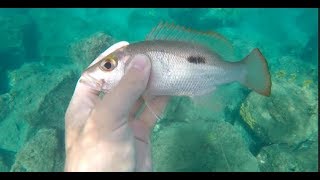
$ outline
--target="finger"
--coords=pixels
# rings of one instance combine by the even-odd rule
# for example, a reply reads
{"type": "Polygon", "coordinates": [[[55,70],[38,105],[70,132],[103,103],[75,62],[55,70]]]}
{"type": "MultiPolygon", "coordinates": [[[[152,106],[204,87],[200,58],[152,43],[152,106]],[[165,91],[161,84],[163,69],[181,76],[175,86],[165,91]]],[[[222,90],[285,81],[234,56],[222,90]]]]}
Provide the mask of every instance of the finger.
{"type": "Polygon", "coordinates": [[[103,97],[102,101],[97,104],[95,111],[95,116],[93,119],[97,124],[100,128],[103,127],[107,129],[112,129],[117,128],[125,123],[128,119],[129,112],[135,103],[139,98],[145,90],[147,85],[150,73],[151,65],[149,60],[147,56],[142,55],[138,55],[133,58],[128,67],[124,76],[116,87],[103,97]],[[105,119],[106,115],[108,116],[108,123],[105,119]]]}
{"type": "Polygon", "coordinates": [[[83,115],[91,111],[97,102],[99,98],[99,92],[90,88],[87,86],[81,83],[80,79],[77,84],[73,95],[68,107],[66,114],[66,119],[67,121],[71,121],[73,120],[78,122],[76,123],[80,123],[78,119],[85,119],[89,116],[83,115]]]}
{"type": "Polygon", "coordinates": [[[163,111],[167,104],[169,99],[169,96],[160,96],[153,99],[149,102],[146,103],[148,103],[150,108],[152,108],[151,110],[147,107],[146,106],[140,117],[140,120],[144,122],[146,126],[152,129],[157,121],[158,120],[156,116],[154,115],[156,115],[159,117],[163,112],[163,111]]]}
{"type": "Polygon", "coordinates": [[[66,145],[67,149],[74,141],[78,136],[86,121],[90,114],[92,109],[95,105],[97,102],[99,98],[99,92],[94,90],[93,90],[87,86],[81,83],[80,79],[77,84],[73,95],[66,112],[65,117],[66,145]]]}
{"type": "Polygon", "coordinates": [[[135,105],[131,108],[129,115],[129,121],[134,120],[137,112],[138,112],[143,104],[143,100],[141,97],[136,101],[135,105]]]}

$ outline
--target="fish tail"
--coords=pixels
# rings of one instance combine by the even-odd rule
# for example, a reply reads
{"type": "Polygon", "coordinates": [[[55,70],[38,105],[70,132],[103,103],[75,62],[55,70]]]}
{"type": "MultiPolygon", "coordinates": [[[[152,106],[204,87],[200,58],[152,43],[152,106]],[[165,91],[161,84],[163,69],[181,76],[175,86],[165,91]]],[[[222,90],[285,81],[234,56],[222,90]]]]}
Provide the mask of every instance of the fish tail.
{"type": "Polygon", "coordinates": [[[258,48],[256,48],[252,50],[250,54],[243,59],[240,63],[244,64],[245,77],[240,80],[240,83],[244,85],[258,93],[265,96],[270,96],[271,92],[271,84],[272,86],[270,74],[267,62],[266,60],[258,48]]]}

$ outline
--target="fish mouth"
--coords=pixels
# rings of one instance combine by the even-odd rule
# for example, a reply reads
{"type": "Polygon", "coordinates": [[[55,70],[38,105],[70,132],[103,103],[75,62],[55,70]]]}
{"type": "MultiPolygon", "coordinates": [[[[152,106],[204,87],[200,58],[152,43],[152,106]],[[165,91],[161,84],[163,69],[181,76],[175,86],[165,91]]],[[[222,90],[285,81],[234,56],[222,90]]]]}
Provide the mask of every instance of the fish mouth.
{"type": "Polygon", "coordinates": [[[92,89],[96,90],[97,91],[105,91],[103,92],[107,91],[103,89],[103,82],[98,80],[86,73],[83,73],[79,80],[79,83],[81,83],[92,89]]]}

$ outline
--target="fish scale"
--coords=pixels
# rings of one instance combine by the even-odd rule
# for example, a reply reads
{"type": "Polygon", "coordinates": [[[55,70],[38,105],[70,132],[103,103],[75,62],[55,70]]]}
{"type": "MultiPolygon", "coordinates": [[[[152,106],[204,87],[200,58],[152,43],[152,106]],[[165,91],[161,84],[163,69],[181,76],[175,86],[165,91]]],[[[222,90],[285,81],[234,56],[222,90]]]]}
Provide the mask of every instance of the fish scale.
{"type": "Polygon", "coordinates": [[[225,73],[221,73],[225,70],[211,66],[199,64],[194,64],[187,61],[186,58],[180,57],[169,53],[165,51],[155,51],[145,52],[150,57],[153,69],[151,71],[150,82],[151,82],[148,86],[151,94],[160,95],[186,95],[190,96],[199,95],[212,90],[219,84],[214,84],[219,81],[214,81],[214,79],[220,79],[221,74],[227,74],[225,73]],[[215,75],[216,71],[219,74],[215,75]]]}

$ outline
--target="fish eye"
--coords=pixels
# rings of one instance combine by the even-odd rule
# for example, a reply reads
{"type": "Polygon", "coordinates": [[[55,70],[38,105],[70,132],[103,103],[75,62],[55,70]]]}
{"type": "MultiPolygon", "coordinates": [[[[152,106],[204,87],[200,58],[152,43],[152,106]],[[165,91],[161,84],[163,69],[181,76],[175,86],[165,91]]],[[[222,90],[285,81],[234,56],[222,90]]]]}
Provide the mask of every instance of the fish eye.
{"type": "Polygon", "coordinates": [[[117,67],[117,61],[113,58],[108,58],[104,60],[103,60],[100,65],[100,68],[105,71],[111,71],[117,67]]]}

